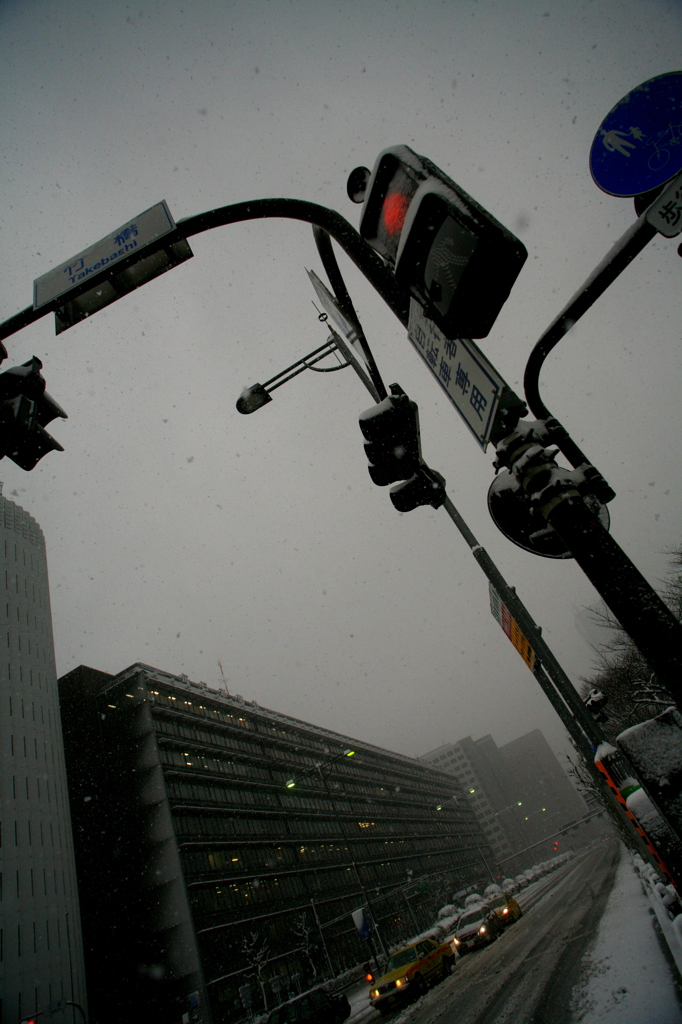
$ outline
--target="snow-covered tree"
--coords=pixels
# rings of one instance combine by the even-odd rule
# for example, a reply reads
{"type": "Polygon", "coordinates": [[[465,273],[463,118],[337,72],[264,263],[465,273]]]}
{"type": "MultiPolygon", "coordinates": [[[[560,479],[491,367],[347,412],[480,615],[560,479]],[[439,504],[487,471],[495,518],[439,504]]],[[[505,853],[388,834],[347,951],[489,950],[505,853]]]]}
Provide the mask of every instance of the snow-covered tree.
{"type": "MultiPolygon", "coordinates": [[[[594,610],[592,614],[595,621],[609,631],[609,637],[597,651],[597,664],[594,673],[583,679],[582,693],[584,697],[593,689],[604,694],[607,698],[601,723],[603,731],[611,741],[624,729],[658,715],[673,702],[667,690],[659,682],[630,638],[606,610],[594,610]]],[[[661,589],[663,597],[673,613],[682,620],[682,549],[671,553],[671,570],[661,589]]]]}

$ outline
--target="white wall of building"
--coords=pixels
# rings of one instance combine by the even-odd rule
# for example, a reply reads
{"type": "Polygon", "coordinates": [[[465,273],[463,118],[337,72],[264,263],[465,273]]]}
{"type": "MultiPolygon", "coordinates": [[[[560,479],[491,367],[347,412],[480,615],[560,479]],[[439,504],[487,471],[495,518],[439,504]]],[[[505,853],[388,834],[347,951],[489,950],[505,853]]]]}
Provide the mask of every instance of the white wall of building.
{"type": "Polygon", "coordinates": [[[34,519],[17,505],[0,495],[0,783],[1,817],[0,868],[2,884],[0,910],[0,1024],[15,1024],[31,1013],[55,1011],[54,1024],[67,1024],[82,1019],[77,1010],[68,1006],[60,1013],[55,1004],[75,1002],[87,1009],[78,900],[60,718],[44,534],[34,519]]]}

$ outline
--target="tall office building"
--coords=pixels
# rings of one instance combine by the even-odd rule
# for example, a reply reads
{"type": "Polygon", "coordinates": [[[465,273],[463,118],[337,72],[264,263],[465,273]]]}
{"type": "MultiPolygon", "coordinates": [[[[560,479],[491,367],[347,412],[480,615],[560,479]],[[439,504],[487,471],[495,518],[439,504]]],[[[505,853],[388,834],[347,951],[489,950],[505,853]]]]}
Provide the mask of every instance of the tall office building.
{"type": "Polygon", "coordinates": [[[445,744],[423,756],[421,760],[455,775],[461,786],[469,805],[475,813],[498,864],[508,873],[510,869],[519,870],[514,857],[517,844],[512,836],[508,835],[505,818],[499,815],[493,795],[483,784],[474,742],[469,737],[454,744],[445,744]]]}
{"type": "Polygon", "coordinates": [[[59,681],[93,1024],[116,1024],[131,1020],[236,1024],[280,1002],[291,991],[334,976],[370,958],[371,948],[359,935],[352,913],[364,907],[377,926],[374,941],[387,947],[425,930],[458,888],[485,881],[491,852],[453,776],[415,760],[301,721],[146,665],[136,664],[115,676],[80,666],[59,681]]]}
{"type": "MultiPolygon", "coordinates": [[[[469,736],[454,743],[445,744],[423,756],[421,760],[454,774],[467,795],[488,840],[504,870],[512,874],[567,848],[567,841],[560,832],[573,825],[586,814],[588,808],[569,780],[540,730],[536,729],[499,748],[490,734],[474,740],[469,736]]],[[[584,826],[591,839],[596,825],[584,826]]],[[[603,826],[597,825],[595,831],[600,832],[603,826]]]]}
{"type": "Polygon", "coordinates": [[[13,1024],[32,1014],[53,1012],[55,1024],[71,1024],[75,1008],[65,1006],[71,1001],[85,1007],[85,989],[79,909],[61,729],[44,535],[36,521],[23,509],[0,494],[0,622],[3,626],[0,649],[0,753],[1,764],[0,873],[0,1023],[13,1024]]]}

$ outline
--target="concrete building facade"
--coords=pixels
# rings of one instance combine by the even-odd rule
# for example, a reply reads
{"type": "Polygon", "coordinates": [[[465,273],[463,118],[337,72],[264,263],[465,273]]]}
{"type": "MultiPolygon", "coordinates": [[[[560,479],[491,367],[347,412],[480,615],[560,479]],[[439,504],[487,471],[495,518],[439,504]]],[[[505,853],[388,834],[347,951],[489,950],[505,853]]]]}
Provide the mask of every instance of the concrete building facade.
{"type": "Polygon", "coordinates": [[[517,845],[507,833],[505,822],[501,820],[493,800],[493,794],[483,784],[474,741],[469,737],[456,743],[450,743],[442,745],[420,758],[425,762],[453,774],[459,782],[466,800],[474,812],[494,855],[496,871],[498,865],[507,865],[515,853],[517,845]]]}
{"type": "Polygon", "coordinates": [[[0,494],[0,757],[1,761],[0,878],[0,1022],[14,1024],[28,1015],[52,1010],[56,1024],[69,1024],[80,1015],[65,1003],[74,1001],[86,1009],[81,929],[59,707],[45,541],[39,525],[27,512],[0,494]]]}
{"type": "Polygon", "coordinates": [[[290,991],[333,977],[371,957],[371,944],[361,938],[351,915],[363,906],[376,927],[373,943],[378,951],[424,930],[456,889],[485,880],[491,850],[454,777],[411,758],[363,743],[146,665],[137,664],[114,676],[81,666],[59,681],[81,900],[92,1024],[114,1024],[131,1019],[235,1024],[287,998],[290,991]]]}
{"type": "Polygon", "coordinates": [[[437,748],[421,758],[426,762],[454,774],[468,797],[501,868],[507,873],[514,873],[567,849],[570,841],[557,834],[583,817],[587,811],[586,804],[571,783],[540,730],[536,729],[499,748],[490,734],[474,741],[470,736],[437,748]]]}

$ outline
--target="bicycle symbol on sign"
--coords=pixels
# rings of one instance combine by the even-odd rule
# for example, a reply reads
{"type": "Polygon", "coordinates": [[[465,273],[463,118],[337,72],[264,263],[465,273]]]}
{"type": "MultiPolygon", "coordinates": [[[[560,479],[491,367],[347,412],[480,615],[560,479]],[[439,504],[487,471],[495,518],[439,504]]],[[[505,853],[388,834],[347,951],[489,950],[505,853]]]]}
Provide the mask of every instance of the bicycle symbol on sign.
{"type": "Polygon", "coordinates": [[[648,164],[649,168],[655,171],[660,170],[666,166],[671,158],[670,149],[680,145],[682,141],[682,123],[674,124],[670,123],[667,127],[660,132],[648,142],[648,145],[654,147],[654,151],[649,159],[648,164]]]}

